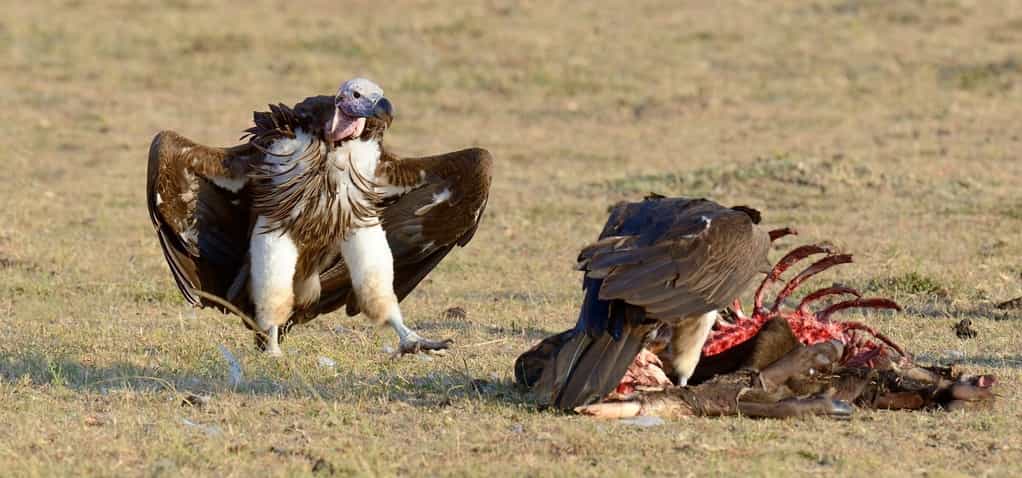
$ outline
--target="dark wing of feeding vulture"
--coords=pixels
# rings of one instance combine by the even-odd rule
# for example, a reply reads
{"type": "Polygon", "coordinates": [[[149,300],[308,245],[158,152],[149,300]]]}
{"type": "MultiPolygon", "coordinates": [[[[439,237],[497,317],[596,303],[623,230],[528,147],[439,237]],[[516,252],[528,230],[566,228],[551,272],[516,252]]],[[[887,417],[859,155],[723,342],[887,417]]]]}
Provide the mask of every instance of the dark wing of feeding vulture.
{"type": "Polygon", "coordinates": [[[615,388],[651,332],[661,325],[675,326],[726,306],[738,296],[758,274],[769,269],[767,254],[770,243],[768,234],[757,226],[760,213],[746,207],[728,208],[708,200],[651,196],[640,202],[621,203],[613,209],[598,241],[583,248],[579,256],[579,269],[586,271],[583,283],[585,294],[574,336],[560,351],[553,367],[549,367],[545,389],[552,391],[551,403],[559,408],[570,409],[599,400],[615,388]]]}
{"type": "MultiPolygon", "coordinates": [[[[225,309],[219,301],[209,299],[209,294],[228,302],[245,315],[253,315],[253,307],[247,293],[249,244],[255,219],[247,178],[253,163],[261,159],[265,148],[257,139],[226,149],[196,144],[173,131],[158,133],[150,148],[147,179],[147,202],[150,216],[180,292],[190,304],[225,309]]],[[[486,150],[475,148],[429,157],[403,159],[383,150],[376,176],[386,181],[380,217],[394,258],[394,288],[399,299],[406,297],[455,246],[464,246],[471,240],[487,203],[493,159],[486,150]]],[[[320,301],[291,317],[288,325],[298,324],[345,306],[351,316],[359,311],[344,262],[340,259],[322,272],[320,301]]],[[[273,114],[256,112],[256,126],[248,133],[262,129],[274,134],[283,134],[272,121],[282,116],[296,122],[320,120],[319,116],[332,111],[333,97],[311,97],[291,109],[282,105],[271,107],[273,114]]]]}

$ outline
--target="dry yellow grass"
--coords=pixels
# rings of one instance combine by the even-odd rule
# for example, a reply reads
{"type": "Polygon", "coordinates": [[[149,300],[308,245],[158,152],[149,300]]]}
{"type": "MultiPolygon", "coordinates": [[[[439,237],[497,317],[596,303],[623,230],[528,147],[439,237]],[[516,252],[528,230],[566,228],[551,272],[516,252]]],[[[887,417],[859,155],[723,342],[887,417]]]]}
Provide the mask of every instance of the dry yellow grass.
{"type": "Polygon", "coordinates": [[[692,2],[405,2],[149,2],[9,1],[0,17],[0,98],[4,107],[0,203],[0,474],[12,476],[93,475],[295,475],[334,472],[340,475],[789,475],[795,473],[866,475],[1019,475],[1021,458],[1022,312],[997,312],[990,304],[1022,294],[1022,166],[1018,120],[1022,115],[1022,2],[949,0],[890,2],[879,0],[692,2]],[[648,429],[538,411],[510,384],[512,359],[539,338],[572,325],[580,293],[573,254],[599,231],[609,203],[653,191],[758,206],[771,225],[793,225],[803,233],[795,242],[830,239],[857,255],[855,263],[818,280],[850,283],[902,301],[905,313],[865,317],[928,361],[960,356],[969,370],[997,373],[1004,396],[994,411],[974,413],[860,413],[851,421],[807,420],[693,419],[648,429]],[[279,362],[256,355],[239,320],[187,309],[177,294],[146,215],[143,194],[146,149],[154,132],[169,127],[206,144],[232,144],[257,108],[332,91],[339,82],[358,73],[377,80],[395,103],[397,118],[387,141],[402,154],[428,154],[479,144],[498,159],[489,208],[475,241],[446,260],[403,305],[413,325],[433,336],[452,336],[458,345],[447,358],[389,360],[381,348],[397,341],[389,330],[371,330],[361,318],[323,317],[292,335],[279,362]],[[240,385],[231,386],[219,344],[236,354],[245,373],[240,385]],[[961,318],[971,318],[980,336],[963,342],[950,329],[961,318]],[[467,309],[467,320],[441,321],[438,314],[451,305],[467,309]],[[181,406],[188,393],[212,395],[204,407],[181,406]],[[336,361],[336,367],[319,367],[320,356],[336,361]]]}

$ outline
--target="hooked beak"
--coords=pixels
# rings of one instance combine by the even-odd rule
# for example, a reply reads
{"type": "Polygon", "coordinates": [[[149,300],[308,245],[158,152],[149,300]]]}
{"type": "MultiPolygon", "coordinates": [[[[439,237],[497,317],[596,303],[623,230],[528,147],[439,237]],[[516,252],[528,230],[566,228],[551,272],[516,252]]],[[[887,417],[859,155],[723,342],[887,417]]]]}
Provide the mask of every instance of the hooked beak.
{"type": "Polygon", "coordinates": [[[393,116],[393,112],[391,104],[387,98],[382,97],[374,103],[373,117],[384,121],[387,125],[389,127],[392,121],[393,116]]]}
{"type": "Polygon", "coordinates": [[[330,137],[339,133],[341,120],[343,114],[339,108],[335,106],[334,113],[330,121],[328,121],[325,128],[327,136],[330,137]]]}

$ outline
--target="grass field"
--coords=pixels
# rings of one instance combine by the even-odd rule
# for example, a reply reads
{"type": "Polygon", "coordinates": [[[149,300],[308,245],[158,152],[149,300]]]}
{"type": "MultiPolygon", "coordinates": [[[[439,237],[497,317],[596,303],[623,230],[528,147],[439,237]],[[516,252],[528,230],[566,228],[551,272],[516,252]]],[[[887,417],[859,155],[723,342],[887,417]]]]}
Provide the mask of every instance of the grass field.
{"type": "Polygon", "coordinates": [[[1018,476],[1022,470],[1022,311],[997,311],[992,304],[1022,295],[1022,51],[1022,1],[874,0],[682,2],[436,1],[199,2],[43,1],[7,3],[0,15],[0,98],[3,104],[0,203],[0,475],[215,476],[367,475],[833,475],[1018,476]],[[859,412],[852,421],[806,420],[693,419],[647,428],[538,411],[511,383],[513,358],[540,338],[572,326],[581,293],[573,256],[600,231],[609,204],[653,191],[760,207],[770,226],[792,225],[803,233],[778,247],[827,239],[855,254],[856,263],[818,278],[817,285],[838,281],[900,300],[904,313],[862,316],[927,361],[960,360],[968,371],[996,373],[1003,396],[993,411],[969,413],[859,412]],[[333,91],[341,81],[362,73],[382,84],[398,115],[386,141],[402,155],[430,154],[478,144],[494,153],[496,166],[489,207],[474,242],[453,254],[402,304],[412,326],[433,337],[453,337],[457,346],[447,357],[390,359],[383,349],[396,344],[394,333],[339,314],[319,319],[289,336],[282,361],[259,356],[239,319],[187,308],[174,285],[144,208],[144,171],[149,140],[160,129],[174,129],[204,144],[232,145],[251,120],[250,111],[333,91]],[[951,327],[964,317],[972,320],[979,337],[961,341],[951,327]],[[233,382],[221,346],[236,357],[244,376],[233,382]],[[443,320],[442,311],[456,305],[468,311],[466,319],[443,320]],[[204,406],[181,405],[189,393],[211,396],[204,406]]]}

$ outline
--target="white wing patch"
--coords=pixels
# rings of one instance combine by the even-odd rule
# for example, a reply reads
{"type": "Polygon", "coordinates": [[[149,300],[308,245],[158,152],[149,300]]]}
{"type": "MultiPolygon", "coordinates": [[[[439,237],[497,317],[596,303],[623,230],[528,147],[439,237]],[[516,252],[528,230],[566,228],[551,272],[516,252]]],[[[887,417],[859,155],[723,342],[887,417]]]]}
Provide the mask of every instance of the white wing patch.
{"type": "Polygon", "coordinates": [[[234,178],[215,176],[209,176],[208,179],[216,185],[233,193],[236,193],[244,187],[247,183],[247,177],[234,178]]]}
{"type": "Polygon", "coordinates": [[[449,200],[452,194],[450,188],[446,188],[438,193],[434,193],[432,199],[431,203],[417,209],[414,213],[417,217],[423,215],[438,205],[449,200]]]}
{"type": "Polygon", "coordinates": [[[188,228],[180,233],[180,235],[183,241],[188,244],[198,244],[198,231],[192,223],[188,228]]]}
{"type": "Polygon", "coordinates": [[[682,236],[682,237],[687,238],[694,238],[698,236],[708,230],[712,223],[712,219],[705,215],[701,215],[699,219],[702,224],[702,229],[693,233],[682,236]]]}

